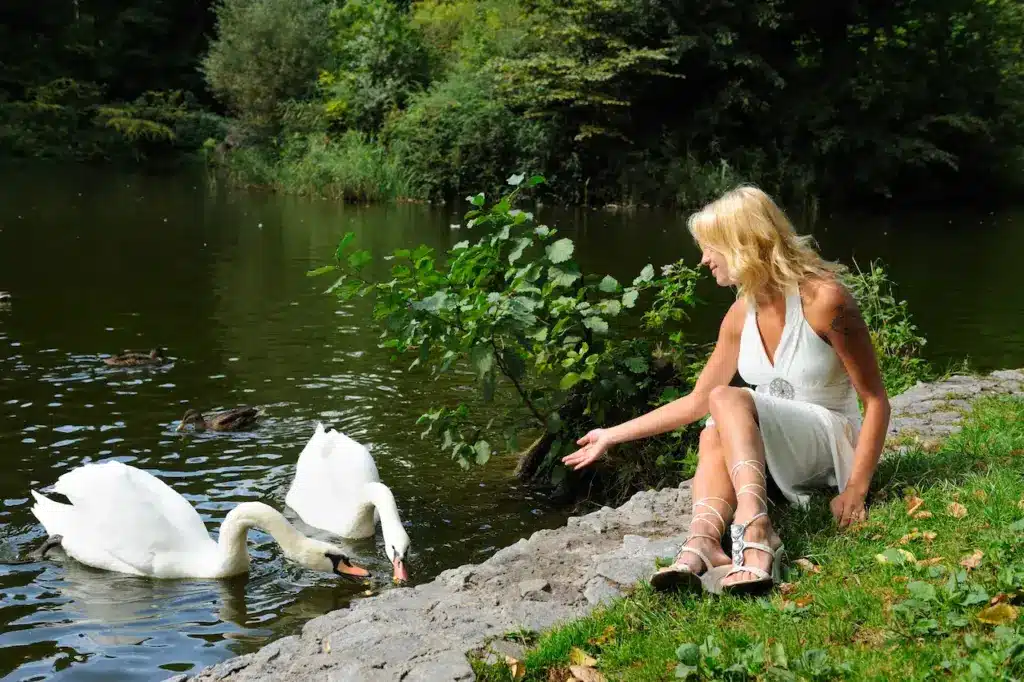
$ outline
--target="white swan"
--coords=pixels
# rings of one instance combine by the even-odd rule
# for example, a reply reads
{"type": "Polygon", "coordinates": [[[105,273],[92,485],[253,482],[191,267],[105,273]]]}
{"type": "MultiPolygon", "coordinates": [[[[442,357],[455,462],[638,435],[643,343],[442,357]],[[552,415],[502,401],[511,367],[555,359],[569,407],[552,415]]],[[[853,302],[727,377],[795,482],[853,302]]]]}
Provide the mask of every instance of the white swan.
{"type": "Polygon", "coordinates": [[[39,551],[40,557],[48,548],[60,544],[68,555],[81,563],[100,569],[155,578],[221,578],[248,572],[249,558],[246,543],[248,530],[257,527],[273,536],[287,558],[310,569],[356,578],[369,577],[369,571],[352,564],[339,547],[304,536],[281,514],[267,505],[256,502],[241,503],[229,512],[221,526],[217,542],[210,537],[200,516],[186,499],[152,474],[117,461],[83,465],[60,476],[54,486],[54,491],[67,497],[71,504],[60,503],[32,490],[35,503],[31,509],[50,537],[39,551]]]}
{"type": "Polygon", "coordinates": [[[393,578],[396,583],[409,580],[404,558],[411,544],[401,520],[393,494],[387,486],[382,484],[372,456],[365,447],[347,436],[332,429],[328,431],[318,422],[315,432],[299,455],[294,478],[284,501],[308,524],[346,538],[364,538],[374,535],[376,522],[380,520],[386,553],[393,566],[393,578]]]}

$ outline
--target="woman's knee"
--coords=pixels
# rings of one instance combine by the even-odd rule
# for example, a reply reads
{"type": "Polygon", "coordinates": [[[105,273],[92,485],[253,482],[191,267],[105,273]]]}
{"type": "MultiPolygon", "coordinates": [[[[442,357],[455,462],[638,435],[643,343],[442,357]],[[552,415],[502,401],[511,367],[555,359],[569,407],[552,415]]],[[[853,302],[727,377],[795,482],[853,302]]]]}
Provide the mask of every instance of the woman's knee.
{"type": "Polygon", "coordinates": [[[701,460],[722,456],[722,450],[723,446],[717,426],[711,425],[702,429],[699,439],[698,455],[701,460]]]}
{"type": "Polygon", "coordinates": [[[711,390],[709,397],[709,410],[717,423],[721,417],[731,416],[738,412],[754,415],[754,404],[749,392],[741,388],[729,386],[718,386],[711,390]]]}

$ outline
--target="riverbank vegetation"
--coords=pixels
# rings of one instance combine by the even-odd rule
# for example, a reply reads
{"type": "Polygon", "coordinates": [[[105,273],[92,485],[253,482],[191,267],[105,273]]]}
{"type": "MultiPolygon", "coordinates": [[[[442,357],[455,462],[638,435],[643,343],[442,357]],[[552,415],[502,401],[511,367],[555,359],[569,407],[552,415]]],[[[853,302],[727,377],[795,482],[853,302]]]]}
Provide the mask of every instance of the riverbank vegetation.
{"type": "MultiPolygon", "coordinates": [[[[348,301],[364,296],[372,300],[372,317],[381,330],[382,345],[392,353],[392,360],[434,378],[448,372],[463,372],[476,389],[472,399],[461,393],[439,402],[419,419],[423,434],[464,467],[486,464],[494,454],[518,455],[517,476],[553,488],[556,497],[572,500],[584,497],[610,503],[620,502],[636,490],[677,484],[693,474],[700,423],[668,434],[617,447],[613,455],[589,472],[573,473],[561,465],[560,458],[575,449],[575,439],[593,428],[625,421],[690,392],[710,350],[705,339],[693,339],[687,332],[688,315],[700,304],[695,291],[700,274],[683,262],[649,263],[632,280],[621,282],[603,273],[587,272],[576,259],[575,242],[515,205],[545,183],[543,176],[514,175],[509,193],[489,201],[483,192],[470,197],[464,227],[466,239],[442,254],[426,246],[398,250],[386,257],[391,273],[373,278],[369,273],[373,256],[346,234],[338,246],[335,262],[310,273],[337,277],[328,290],[348,301]]],[[[852,269],[845,277],[861,306],[880,357],[887,389],[893,394],[936,374],[921,355],[925,341],[912,321],[906,302],[898,300],[881,264],[872,264],[868,270],[852,269]]]]}
{"type": "Polygon", "coordinates": [[[430,0],[402,4],[383,0],[350,0],[336,7],[319,0],[224,0],[218,7],[218,31],[204,68],[213,91],[235,114],[248,151],[228,156],[227,165],[238,182],[322,195],[358,199],[452,199],[475,189],[495,190],[509,168],[550,177],[547,199],[578,204],[668,204],[692,207],[740,180],[751,180],[786,199],[947,198],[1005,186],[1021,176],[1024,10],[1013,0],[961,0],[828,4],[783,0],[636,3],[629,0],[430,0]]]}
{"type": "Polygon", "coordinates": [[[586,617],[527,640],[532,645],[522,660],[475,666],[478,679],[539,681],[594,680],[1016,680],[1024,676],[1024,633],[1019,616],[1024,588],[1024,402],[1019,397],[976,401],[962,431],[931,452],[915,450],[884,459],[877,475],[869,521],[837,533],[824,496],[806,512],[789,509],[779,512],[778,524],[794,562],[781,589],[766,599],[655,594],[643,583],[633,594],[586,617]]]}
{"type": "Polygon", "coordinates": [[[500,187],[508,168],[553,179],[543,195],[549,203],[694,206],[740,180],[754,181],[786,201],[943,200],[1003,195],[1023,177],[1024,11],[1016,0],[913,0],[897,3],[818,3],[801,0],[700,1],[564,0],[204,0],[182,4],[161,0],[60,0],[45,7],[18,0],[0,7],[0,154],[64,159],[165,158],[200,148],[239,184],[356,200],[440,200],[500,187]],[[220,113],[232,119],[227,133],[220,113]]]}

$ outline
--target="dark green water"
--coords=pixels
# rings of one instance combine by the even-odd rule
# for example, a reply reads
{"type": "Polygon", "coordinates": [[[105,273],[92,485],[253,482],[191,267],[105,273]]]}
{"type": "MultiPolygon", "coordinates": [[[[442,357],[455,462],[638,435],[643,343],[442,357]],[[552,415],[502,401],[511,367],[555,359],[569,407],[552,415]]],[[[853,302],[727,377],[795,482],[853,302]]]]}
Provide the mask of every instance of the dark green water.
{"type": "MultiPolygon", "coordinates": [[[[157,680],[254,649],[273,638],[295,633],[306,620],[346,604],[364,589],[287,564],[267,535],[251,533],[252,568],[249,576],[229,581],[153,581],[90,570],[54,553],[45,563],[7,563],[39,545],[43,532],[29,512],[29,489],[43,487],[80,463],[114,457],[157,473],[192,502],[214,530],[228,510],[240,501],[263,500],[282,510],[296,457],[319,419],[370,445],[384,481],[393,488],[413,540],[413,581],[427,581],[443,569],[486,558],[495,549],[564,520],[564,514],[508,483],[506,462],[467,474],[421,439],[414,418],[438,400],[455,402],[468,390],[458,375],[438,384],[386,362],[363,307],[345,307],[321,292],[327,281],[304,277],[305,270],[328,261],[339,236],[350,229],[375,253],[423,242],[442,247],[466,237],[448,227],[460,217],[449,210],[404,206],[362,207],[209,188],[202,175],[156,178],[105,171],[32,167],[0,171],[0,291],[12,292],[12,305],[0,312],[0,632],[0,676],[11,679],[157,680]],[[188,406],[211,409],[241,404],[261,404],[268,412],[261,428],[250,434],[181,437],[172,428],[188,406]],[[159,370],[108,369],[99,359],[107,353],[162,345],[175,362],[159,370]]],[[[823,219],[816,236],[829,257],[885,258],[940,363],[968,356],[981,369],[1024,365],[1024,303],[1015,292],[1019,254],[1024,252],[1024,213],[907,214],[889,219],[823,219]]],[[[542,218],[578,240],[584,267],[626,279],[644,266],[696,255],[678,216],[656,213],[544,212],[542,218]]],[[[707,339],[731,294],[708,286],[701,289],[710,304],[693,325],[707,339]]],[[[378,539],[349,543],[350,554],[385,578],[389,573],[378,539]]]]}

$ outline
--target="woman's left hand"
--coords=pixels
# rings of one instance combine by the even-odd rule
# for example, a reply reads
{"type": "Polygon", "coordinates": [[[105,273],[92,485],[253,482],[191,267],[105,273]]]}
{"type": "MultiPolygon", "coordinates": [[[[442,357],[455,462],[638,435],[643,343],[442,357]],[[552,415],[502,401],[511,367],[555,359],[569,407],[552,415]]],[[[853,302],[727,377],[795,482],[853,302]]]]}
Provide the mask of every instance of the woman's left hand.
{"type": "Polygon", "coordinates": [[[866,520],[867,514],[865,502],[867,496],[849,487],[832,499],[830,505],[833,515],[840,527],[844,528],[853,523],[858,523],[866,520]]]}

